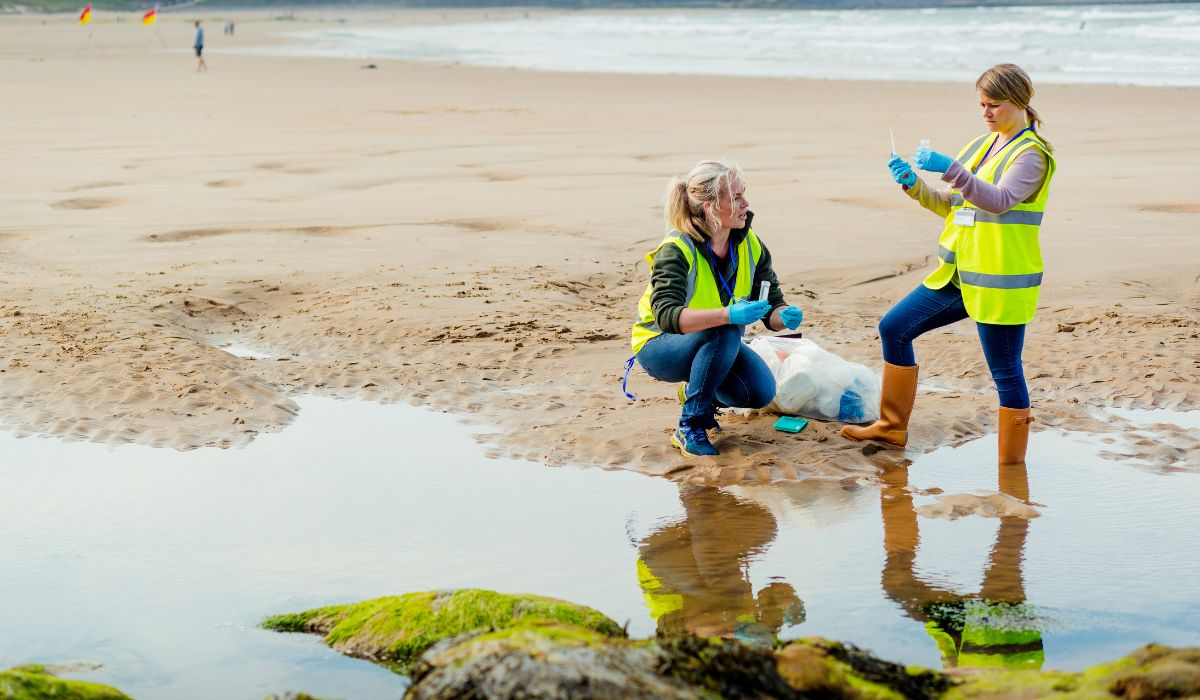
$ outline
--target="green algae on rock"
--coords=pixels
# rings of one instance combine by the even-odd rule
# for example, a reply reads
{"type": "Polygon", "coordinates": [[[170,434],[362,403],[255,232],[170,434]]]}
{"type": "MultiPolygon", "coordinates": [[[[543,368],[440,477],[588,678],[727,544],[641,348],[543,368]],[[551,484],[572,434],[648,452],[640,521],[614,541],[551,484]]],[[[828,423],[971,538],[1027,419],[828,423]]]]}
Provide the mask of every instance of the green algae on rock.
{"type": "Polygon", "coordinates": [[[944,697],[948,700],[999,700],[1005,698],[1052,698],[1068,700],[1099,698],[1124,698],[1128,700],[1165,700],[1171,698],[1200,697],[1200,648],[1173,648],[1152,644],[1138,649],[1128,656],[1109,663],[1092,666],[1079,673],[989,670],[964,676],[944,697]]]}
{"type": "Polygon", "coordinates": [[[659,661],[651,642],[635,642],[568,625],[549,623],[528,623],[485,634],[467,634],[442,641],[426,652],[414,669],[413,682],[405,696],[407,700],[426,700],[448,698],[550,698],[578,697],[598,700],[645,699],[684,700],[698,697],[695,689],[683,681],[657,673],[659,661]]]}
{"type": "Polygon", "coordinates": [[[606,637],[625,638],[625,632],[617,623],[591,608],[547,597],[525,594],[505,594],[476,589],[462,589],[454,591],[433,591],[379,598],[353,604],[325,607],[298,613],[270,617],[261,624],[264,628],[285,632],[307,632],[325,635],[325,643],[342,653],[383,663],[399,672],[404,672],[428,649],[438,641],[468,632],[492,632],[523,623],[558,623],[588,630],[606,637]]]}
{"type": "MultiPolygon", "coordinates": [[[[1133,700],[1200,697],[1200,649],[1148,645],[1123,658],[1076,673],[1010,667],[954,668],[945,673],[887,662],[853,646],[815,637],[776,643],[774,650],[722,638],[674,637],[630,641],[616,623],[592,609],[559,600],[530,595],[508,595],[480,590],[417,593],[269,618],[263,626],[275,630],[318,632],[336,650],[380,662],[400,672],[413,671],[406,697],[412,700],[588,697],[593,698],[827,698],[834,700],[963,700],[1123,698],[1133,700]]],[[[1026,638],[1001,629],[983,641],[1024,647],[1026,638]]],[[[1029,627],[1024,611],[993,606],[980,610],[990,618],[1019,612],[1018,633],[1029,627]]],[[[949,616],[941,622],[955,632],[959,630],[949,616]]]]}
{"type": "Polygon", "coordinates": [[[88,682],[62,679],[54,676],[48,667],[40,665],[26,665],[12,668],[6,671],[0,671],[0,700],[130,700],[128,696],[111,687],[88,682]]]}
{"type": "Polygon", "coordinates": [[[564,625],[523,625],[498,632],[447,639],[430,649],[416,666],[406,700],[438,700],[469,697],[478,699],[579,697],[601,700],[621,698],[777,698],[781,699],[826,698],[833,700],[892,700],[932,697],[949,683],[945,677],[933,671],[912,670],[876,659],[856,649],[816,638],[789,643],[778,657],[769,649],[725,639],[684,636],[637,641],[611,638],[564,625]],[[800,679],[795,672],[799,663],[808,676],[800,679]]]}
{"type": "Polygon", "coordinates": [[[871,700],[931,699],[939,697],[952,683],[946,676],[938,672],[918,667],[908,667],[880,659],[856,647],[816,637],[810,637],[787,642],[776,653],[776,663],[780,673],[792,687],[807,697],[856,698],[871,700]]]}

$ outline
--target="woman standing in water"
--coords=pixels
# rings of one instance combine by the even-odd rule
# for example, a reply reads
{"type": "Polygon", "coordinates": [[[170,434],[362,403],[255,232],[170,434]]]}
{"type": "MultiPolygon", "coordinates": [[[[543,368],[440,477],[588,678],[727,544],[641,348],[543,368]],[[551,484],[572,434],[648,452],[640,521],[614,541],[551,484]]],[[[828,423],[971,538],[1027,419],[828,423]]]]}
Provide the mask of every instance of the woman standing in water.
{"type": "Polygon", "coordinates": [[[1043,271],[1038,235],[1055,166],[1051,145],[1036,131],[1042,120],[1030,104],[1034,89],[1028,74],[1015,64],[999,64],[985,71],[976,82],[980,111],[989,132],[973,140],[954,158],[921,146],[914,157],[919,169],[938,173],[951,188],[945,192],[934,190],[917,177],[909,164],[894,154],[888,164],[895,181],[920,205],[946,220],[938,245],[940,266],[884,316],[879,325],[884,364],[880,419],[868,427],[846,426],[841,434],[855,440],[874,440],[898,447],[906,446],[908,426],[916,395],[918,369],[912,342],[923,333],[969,317],[976,322],[984,354],[999,395],[999,463],[1024,463],[1032,417],[1021,357],[1026,325],[1034,318],[1043,271]]]}
{"type": "Polygon", "coordinates": [[[717,407],[761,408],[772,402],[776,390],[774,378],[764,361],[741,341],[745,326],[761,320],[769,330],[796,329],[804,316],[799,308],[787,305],[772,267],[770,253],[750,228],[753,215],[748,209],[742,172],[736,165],[710,159],[699,163],[683,178],[673,179],[666,193],[665,216],[670,233],[645,259],[651,264],[651,280],[638,306],[638,319],[632,328],[632,346],[637,360],[653,379],[681,383],[679,395],[684,408],[671,442],[689,457],[718,455],[705,431],[718,427],[714,415],[717,407]],[[766,282],[770,286],[766,297],[755,298],[766,282]]]}

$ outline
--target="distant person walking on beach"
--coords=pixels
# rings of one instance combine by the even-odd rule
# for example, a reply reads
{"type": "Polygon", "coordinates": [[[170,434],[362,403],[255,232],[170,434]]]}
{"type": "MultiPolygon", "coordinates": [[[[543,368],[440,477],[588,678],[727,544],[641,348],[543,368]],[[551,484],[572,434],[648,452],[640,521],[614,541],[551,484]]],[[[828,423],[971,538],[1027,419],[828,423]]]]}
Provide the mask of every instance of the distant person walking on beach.
{"type": "Polygon", "coordinates": [[[985,71],[976,82],[980,111],[989,132],[974,139],[953,158],[921,145],[913,159],[921,170],[939,173],[950,189],[944,192],[933,189],[916,176],[911,166],[893,153],[888,163],[893,178],[911,198],[946,221],[938,246],[939,266],[923,283],[889,310],[879,324],[884,363],[880,419],[868,427],[846,426],[841,434],[855,440],[873,440],[904,448],[916,393],[918,369],[912,341],[926,332],[971,317],[976,323],[985,358],[999,394],[999,464],[1024,463],[1032,417],[1021,357],[1026,325],[1034,318],[1043,272],[1038,236],[1055,167],[1051,145],[1036,131],[1042,120],[1030,104],[1034,91],[1029,75],[1015,64],[999,64],[985,71]]]}
{"type": "Polygon", "coordinates": [[[195,53],[198,59],[197,72],[205,72],[207,68],[203,55],[204,41],[204,30],[201,26],[201,22],[197,20],[194,25],[196,30],[194,40],[194,47],[195,53]]]}
{"type": "Polygon", "coordinates": [[[769,330],[796,329],[802,321],[802,310],[786,303],[772,267],[770,252],[751,229],[753,213],[748,210],[743,175],[737,165],[708,159],[697,164],[685,178],[674,178],[666,191],[665,216],[669,231],[663,241],[645,258],[651,266],[651,279],[639,303],[631,340],[636,359],[650,376],[661,381],[682,382],[677,393],[683,406],[678,425],[670,440],[686,456],[718,455],[705,431],[718,428],[714,413],[718,407],[763,408],[775,398],[775,379],[764,361],[741,341],[746,325],[761,320],[769,330]],[[767,284],[770,290],[764,297],[753,298],[767,284]]]}

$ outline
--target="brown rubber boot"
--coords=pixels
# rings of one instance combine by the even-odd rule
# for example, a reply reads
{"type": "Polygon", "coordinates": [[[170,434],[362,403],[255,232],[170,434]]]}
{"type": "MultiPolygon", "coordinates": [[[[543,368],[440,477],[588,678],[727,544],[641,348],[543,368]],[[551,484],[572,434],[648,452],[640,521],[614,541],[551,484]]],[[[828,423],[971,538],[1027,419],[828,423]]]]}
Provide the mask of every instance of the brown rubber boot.
{"type": "Polygon", "coordinates": [[[1014,409],[999,407],[999,419],[998,464],[1005,465],[1025,464],[1030,428],[1030,423],[1034,422],[1034,417],[1030,415],[1030,409],[1014,409]]]}
{"type": "Polygon", "coordinates": [[[896,447],[903,448],[907,442],[907,428],[915,401],[918,372],[918,366],[898,366],[884,362],[884,369],[879,413],[881,418],[867,427],[845,425],[841,432],[843,436],[855,440],[875,440],[896,447]]]}

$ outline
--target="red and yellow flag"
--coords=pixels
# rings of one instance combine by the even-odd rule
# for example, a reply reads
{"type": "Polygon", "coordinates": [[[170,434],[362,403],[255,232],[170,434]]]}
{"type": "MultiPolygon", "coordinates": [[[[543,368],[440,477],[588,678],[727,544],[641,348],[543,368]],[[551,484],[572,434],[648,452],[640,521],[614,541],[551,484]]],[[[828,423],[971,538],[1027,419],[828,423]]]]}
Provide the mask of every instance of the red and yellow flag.
{"type": "Polygon", "coordinates": [[[157,19],[157,6],[144,13],[142,20],[144,25],[151,25],[156,23],[157,19]]]}
{"type": "Polygon", "coordinates": [[[91,22],[92,16],[92,12],[90,3],[88,3],[82,11],[79,17],[79,21],[80,25],[85,25],[91,22]]]}

